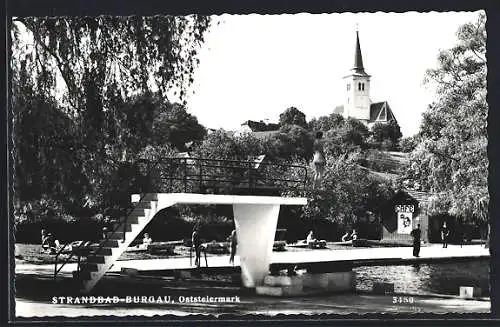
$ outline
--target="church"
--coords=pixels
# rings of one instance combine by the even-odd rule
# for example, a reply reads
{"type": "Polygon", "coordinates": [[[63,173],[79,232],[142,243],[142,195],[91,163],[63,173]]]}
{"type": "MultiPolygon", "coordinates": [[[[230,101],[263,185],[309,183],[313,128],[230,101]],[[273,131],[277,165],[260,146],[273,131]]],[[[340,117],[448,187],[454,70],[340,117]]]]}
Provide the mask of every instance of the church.
{"type": "Polygon", "coordinates": [[[345,118],[354,118],[364,123],[367,127],[371,128],[376,123],[387,123],[391,121],[397,121],[387,101],[373,103],[370,99],[370,75],[367,74],[364,69],[358,31],[356,31],[356,40],[354,62],[354,66],[351,70],[350,74],[344,77],[344,101],[343,105],[338,106],[334,109],[334,113],[342,115],[345,118]]]}

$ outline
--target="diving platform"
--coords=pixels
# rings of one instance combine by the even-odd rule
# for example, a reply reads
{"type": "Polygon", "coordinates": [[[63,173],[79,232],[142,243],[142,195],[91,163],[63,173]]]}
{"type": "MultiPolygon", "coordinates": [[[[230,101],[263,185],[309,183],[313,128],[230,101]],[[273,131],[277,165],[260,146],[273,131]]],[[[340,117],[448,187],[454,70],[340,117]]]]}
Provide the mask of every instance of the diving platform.
{"type": "Polygon", "coordinates": [[[255,160],[227,160],[203,158],[180,157],[161,158],[157,160],[139,160],[130,167],[131,189],[120,192],[130,198],[130,208],[121,208],[113,227],[97,244],[90,245],[91,242],[82,242],[77,248],[72,250],[71,256],[59,264],[58,259],[63,250],[57,253],[55,258],[54,279],[75,253],[78,257],[77,269],[73,274],[83,285],[82,292],[90,292],[106,272],[110,270],[121,255],[144,229],[160,210],[176,205],[232,205],[235,224],[243,285],[250,288],[262,284],[268,272],[279,212],[282,205],[291,205],[302,206],[307,204],[307,197],[281,197],[284,192],[299,195],[306,189],[307,179],[307,166],[265,162],[263,156],[255,160]]]}
{"type": "Polygon", "coordinates": [[[98,246],[91,247],[92,252],[85,263],[79,264],[75,276],[83,281],[83,292],[90,292],[100,279],[113,267],[120,256],[160,210],[179,204],[226,205],[232,205],[238,243],[238,249],[243,285],[248,288],[252,288],[262,284],[268,272],[280,207],[282,205],[307,205],[307,198],[293,198],[270,196],[207,194],[183,193],[148,193],[146,194],[133,194],[131,198],[134,208],[129,215],[119,222],[120,228],[115,228],[112,233],[102,240],[98,246]]]}

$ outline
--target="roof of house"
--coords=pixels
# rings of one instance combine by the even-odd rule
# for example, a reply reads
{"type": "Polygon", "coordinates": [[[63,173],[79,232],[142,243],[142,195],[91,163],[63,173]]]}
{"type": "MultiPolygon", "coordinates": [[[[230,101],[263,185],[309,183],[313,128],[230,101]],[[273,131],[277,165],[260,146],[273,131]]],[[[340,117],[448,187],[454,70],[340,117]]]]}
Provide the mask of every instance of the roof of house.
{"type": "Polygon", "coordinates": [[[428,202],[430,197],[433,195],[430,193],[419,191],[418,191],[407,189],[406,188],[401,191],[405,192],[416,200],[421,203],[424,202],[428,202]]]}
{"type": "Polygon", "coordinates": [[[258,121],[260,122],[249,120],[248,120],[241,124],[241,126],[246,125],[254,132],[272,131],[280,129],[279,128],[279,124],[271,123],[268,124],[263,121],[258,121]]]}

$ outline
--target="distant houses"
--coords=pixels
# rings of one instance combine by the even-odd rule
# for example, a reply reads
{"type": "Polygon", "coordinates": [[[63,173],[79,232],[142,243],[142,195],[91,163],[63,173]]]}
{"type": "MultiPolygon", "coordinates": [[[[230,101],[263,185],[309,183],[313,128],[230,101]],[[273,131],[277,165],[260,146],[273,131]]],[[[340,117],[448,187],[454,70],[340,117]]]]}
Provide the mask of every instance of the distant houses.
{"type": "Polygon", "coordinates": [[[240,128],[234,134],[236,137],[241,136],[250,133],[254,136],[258,138],[263,138],[278,132],[280,127],[278,123],[267,123],[263,121],[258,121],[248,120],[241,124],[240,128]]]}

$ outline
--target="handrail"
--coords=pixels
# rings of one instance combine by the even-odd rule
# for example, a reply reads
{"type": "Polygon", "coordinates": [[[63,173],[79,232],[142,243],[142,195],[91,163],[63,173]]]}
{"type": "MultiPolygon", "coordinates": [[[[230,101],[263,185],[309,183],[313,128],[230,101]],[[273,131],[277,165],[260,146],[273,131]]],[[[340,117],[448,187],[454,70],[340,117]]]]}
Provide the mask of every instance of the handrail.
{"type": "Polygon", "coordinates": [[[257,162],[250,160],[235,160],[213,159],[195,157],[183,158],[170,157],[159,163],[164,164],[168,159],[168,177],[164,176],[159,178],[163,181],[167,181],[168,191],[173,192],[173,181],[180,181],[183,183],[179,187],[188,193],[188,186],[189,182],[194,182],[193,187],[197,184],[201,192],[203,182],[240,183],[247,182],[248,189],[252,192],[257,182],[271,183],[275,182],[296,183],[302,184],[305,188],[307,180],[307,167],[302,165],[283,163],[274,163],[260,162],[256,168],[257,162]],[[263,175],[254,175],[259,172],[270,168],[298,168],[302,170],[302,177],[298,178],[287,178],[271,177],[267,174],[263,175]],[[230,174],[237,174],[241,176],[235,177],[227,176],[227,169],[230,174]],[[192,167],[198,170],[193,172],[188,171],[187,167],[192,167]],[[174,172],[177,168],[178,173],[174,178],[174,172]],[[224,171],[225,169],[226,173],[220,173],[224,171]]]}
{"type": "MultiPolygon", "coordinates": [[[[261,187],[266,185],[256,185],[257,182],[267,182],[269,186],[275,186],[273,182],[282,182],[303,184],[305,189],[307,178],[307,167],[302,165],[282,163],[277,163],[261,162],[255,167],[257,163],[252,160],[234,160],[214,159],[194,157],[185,158],[173,157],[166,157],[155,160],[138,159],[134,164],[136,166],[141,163],[147,163],[147,173],[144,177],[151,184],[151,173],[160,166],[167,164],[165,176],[165,171],[160,170],[159,180],[161,181],[162,186],[166,186],[170,192],[175,192],[174,187],[178,186],[173,181],[182,181],[182,185],[178,185],[184,192],[188,192],[188,182],[197,182],[201,192],[205,182],[233,183],[233,185],[237,187],[243,184],[250,192],[254,191],[256,187],[261,187]],[[281,175],[276,177],[262,176],[255,175],[255,173],[269,167],[280,168],[297,168],[303,171],[303,177],[287,178],[281,175]],[[188,173],[188,167],[192,167],[199,168],[199,172],[194,174],[188,173]],[[181,177],[175,174],[176,169],[181,169],[181,177]],[[214,170],[218,170],[215,174],[211,174],[214,170]],[[228,169],[232,176],[227,174],[228,169]],[[226,174],[220,172],[226,170],[226,174]],[[235,173],[242,176],[234,176],[235,173]],[[234,185],[235,182],[239,183],[234,185]]],[[[124,216],[113,228],[91,253],[90,248],[87,256],[96,256],[101,250],[106,242],[119,232],[123,226],[123,241],[125,238],[128,218],[133,211],[138,206],[134,205],[129,207],[124,216]]],[[[78,266],[79,271],[80,257],[83,249],[88,249],[91,244],[91,241],[81,241],[77,248],[72,250],[69,257],[61,263],[58,269],[58,260],[60,255],[70,243],[66,243],[57,253],[55,257],[54,280],[66,263],[68,263],[76,252],[79,255],[78,266]]],[[[142,201],[147,194],[158,190],[152,190],[143,191],[138,203],[142,201]]]]}

